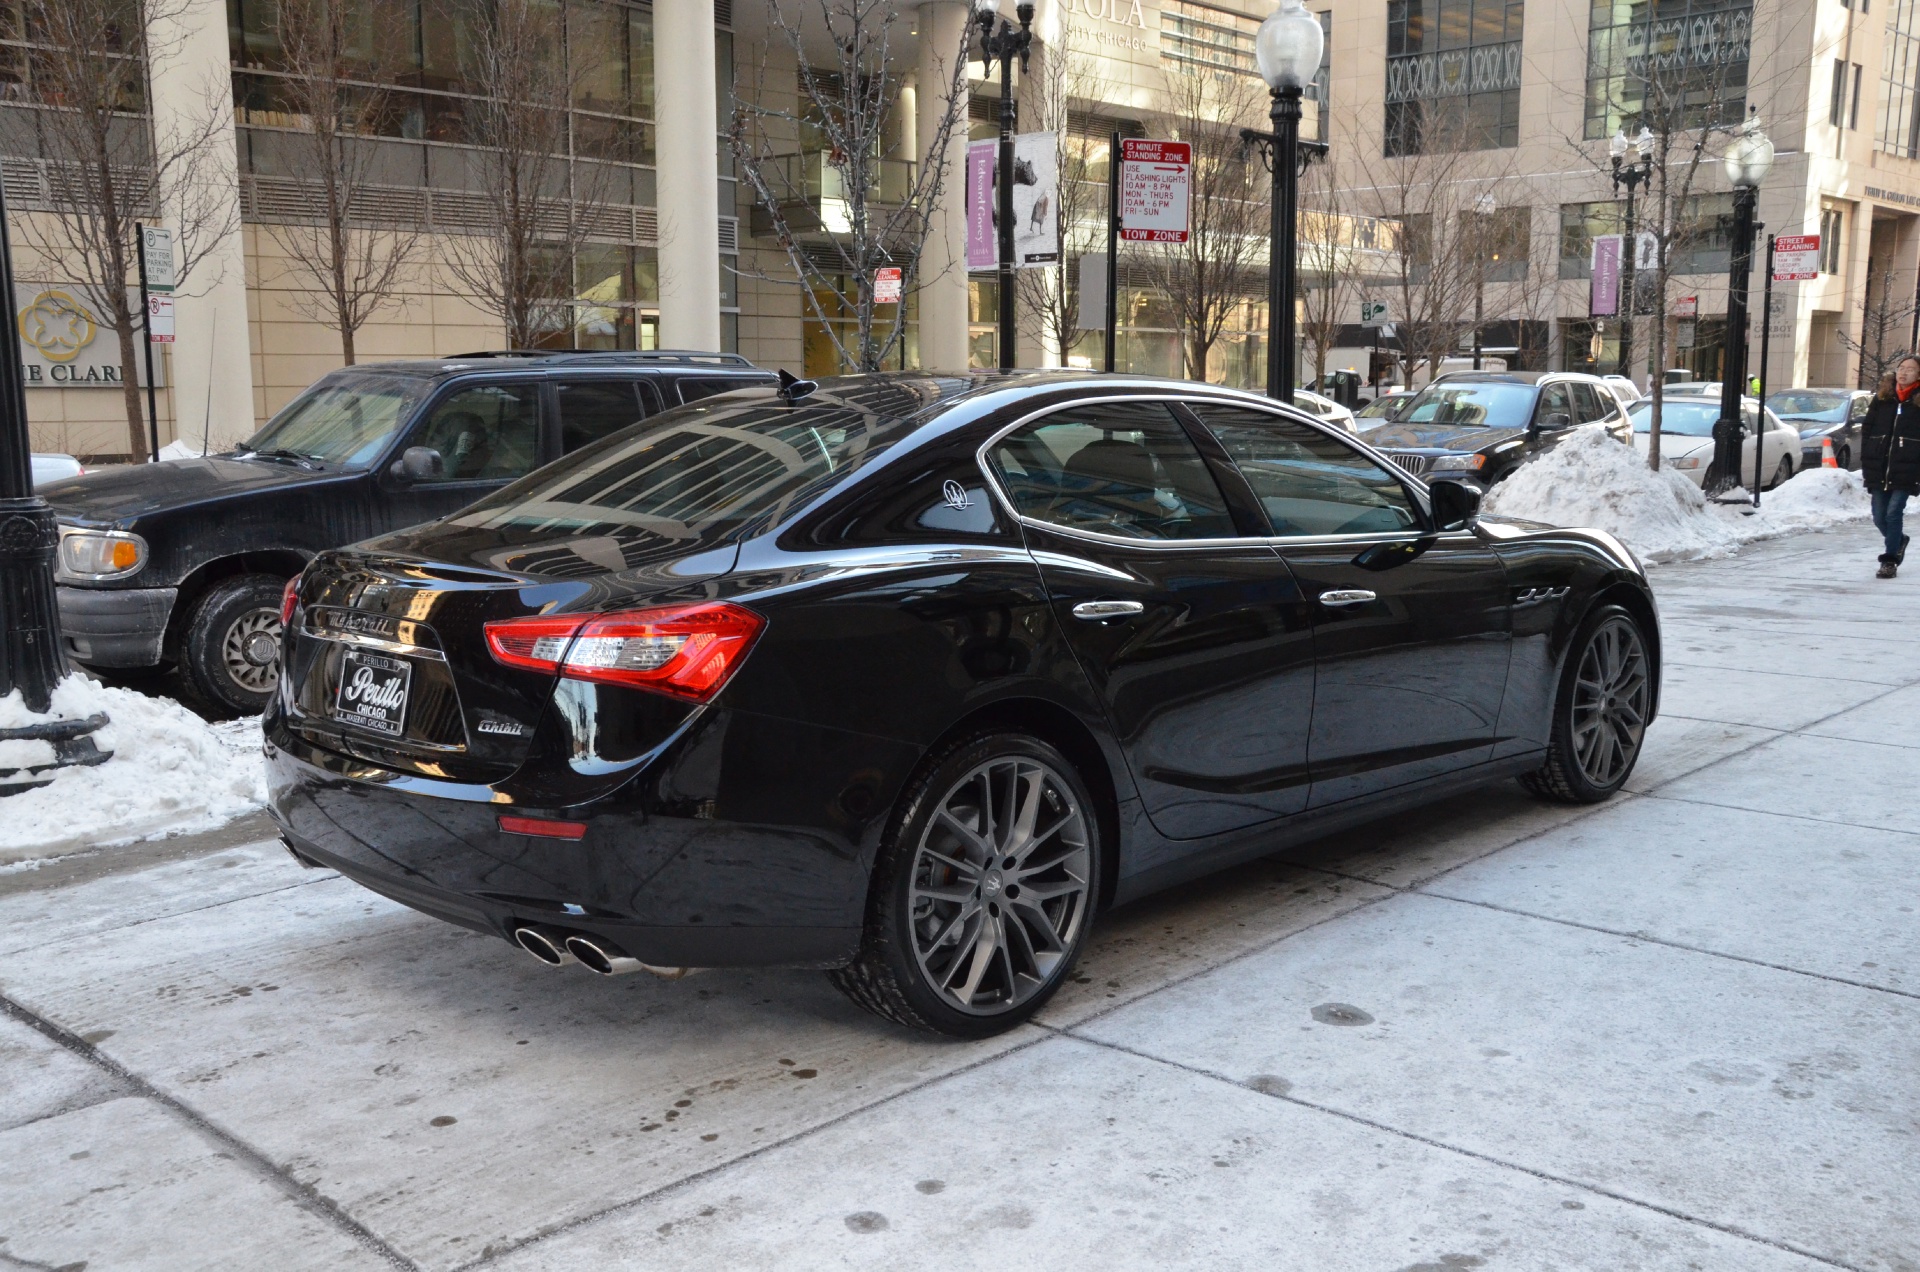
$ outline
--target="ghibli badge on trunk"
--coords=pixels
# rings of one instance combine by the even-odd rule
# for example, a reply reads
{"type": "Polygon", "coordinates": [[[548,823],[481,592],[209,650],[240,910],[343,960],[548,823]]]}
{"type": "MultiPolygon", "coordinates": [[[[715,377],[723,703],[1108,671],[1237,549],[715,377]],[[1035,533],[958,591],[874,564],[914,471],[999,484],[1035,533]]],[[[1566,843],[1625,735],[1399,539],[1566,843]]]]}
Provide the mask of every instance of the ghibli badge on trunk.
{"type": "Polygon", "coordinates": [[[479,733],[519,736],[526,732],[525,727],[514,721],[489,718],[483,718],[476,727],[479,733]]]}

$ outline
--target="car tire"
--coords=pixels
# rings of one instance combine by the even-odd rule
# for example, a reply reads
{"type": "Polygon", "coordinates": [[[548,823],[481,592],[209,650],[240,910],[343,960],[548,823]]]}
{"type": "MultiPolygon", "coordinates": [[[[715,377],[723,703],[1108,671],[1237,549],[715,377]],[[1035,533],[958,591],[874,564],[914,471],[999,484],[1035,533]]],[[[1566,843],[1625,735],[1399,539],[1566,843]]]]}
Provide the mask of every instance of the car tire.
{"type": "Polygon", "coordinates": [[[1775,472],[1773,481],[1766,488],[1770,490],[1774,489],[1791,479],[1794,473],[1791,457],[1783,456],[1775,472]]]}
{"type": "Polygon", "coordinates": [[[1850,471],[1853,467],[1850,448],[1843,448],[1836,454],[1836,462],[1839,468],[1844,471],[1850,471]]]}
{"type": "Polygon", "coordinates": [[[1087,938],[1100,886],[1099,820],[1089,790],[1070,760],[1050,744],[1027,734],[997,732],[964,739],[932,759],[903,794],[876,862],[861,952],[849,965],[828,973],[835,986],[873,1014],[909,1027],[957,1038],[984,1038],[1016,1027],[1037,1012],[1063,984],[1087,938]]]}
{"type": "Polygon", "coordinates": [[[254,715],[264,711],[277,684],[281,641],[280,605],[285,579],[268,574],[246,574],[222,580],[209,589],[194,606],[183,632],[180,667],[189,690],[206,705],[238,715],[254,715]]]}
{"type": "Polygon", "coordinates": [[[1610,797],[1626,783],[1643,748],[1646,725],[1653,701],[1652,663],[1647,638],[1637,618],[1619,605],[1597,607],[1582,623],[1570,645],[1554,704],[1546,757],[1540,768],[1520,779],[1535,795],[1557,802],[1579,804],[1597,803],[1610,797]]]}

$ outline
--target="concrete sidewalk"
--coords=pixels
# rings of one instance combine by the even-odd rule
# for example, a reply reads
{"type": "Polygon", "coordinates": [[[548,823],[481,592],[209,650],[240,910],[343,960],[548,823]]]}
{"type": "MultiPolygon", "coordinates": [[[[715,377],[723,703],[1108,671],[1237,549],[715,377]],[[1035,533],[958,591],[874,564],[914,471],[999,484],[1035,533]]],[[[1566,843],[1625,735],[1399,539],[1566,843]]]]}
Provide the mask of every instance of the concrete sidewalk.
{"type": "Polygon", "coordinates": [[[1732,560],[1658,570],[1667,654],[1663,711],[1628,794],[1594,810],[1544,806],[1507,783],[1308,846],[1107,916],[1077,976],[1036,1025],[981,1045],[923,1041],[858,1013],[814,973],[713,971],[676,983],[549,973],[506,945],[418,916],[331,875],[298,869],[273,845],[243,846],[0,897],[0,1268],[174,1268],[1259,1267],[1314,1270],[1846,1268],[1920,1272],[1920,624],[1920,580],[1873,581],[1874,536],[1863,528],[1760,544],[1732,560]]]}

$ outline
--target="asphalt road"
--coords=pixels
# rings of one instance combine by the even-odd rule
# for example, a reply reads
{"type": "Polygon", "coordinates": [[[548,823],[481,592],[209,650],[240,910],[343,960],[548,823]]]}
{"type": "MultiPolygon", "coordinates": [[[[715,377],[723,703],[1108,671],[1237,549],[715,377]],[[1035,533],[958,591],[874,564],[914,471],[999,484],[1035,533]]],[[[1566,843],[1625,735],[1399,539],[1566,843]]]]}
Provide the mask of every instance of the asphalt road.
{"type": "Polygon", "coordinates": [[[1543,806],[1508,784],[1309,846],[1108,916],[1078,974],[1036,1025],[989,1043],[958,1045],[912,1038],[853,1009],[814,972],[706,972],[676,983],[549,971],[507,945],[425,919],[262,844],[150,853],[0,892],[0,1268],[248,1268],[1182,1267],[1445,1272],[1455,1269],[1920,1269],[1920,604],[1920,578],[1875,582],[1871,533],[1861,528],[1760,545],[1732,560],[1658,571],[1669,657],[1664,708],[1628,794],[1594,810],[1543,806]]]}

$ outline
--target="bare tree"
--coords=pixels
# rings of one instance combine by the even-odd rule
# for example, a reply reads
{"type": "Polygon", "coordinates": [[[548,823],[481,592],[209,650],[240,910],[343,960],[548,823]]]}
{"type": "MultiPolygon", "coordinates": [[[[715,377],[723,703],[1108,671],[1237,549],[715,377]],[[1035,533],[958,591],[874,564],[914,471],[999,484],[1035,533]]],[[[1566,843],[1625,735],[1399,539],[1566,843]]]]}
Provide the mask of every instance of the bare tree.
{"type": "Polygon", "coordinates": [[[235,228],[236,202],[220,161],[232,138],[227,124],[231,89],[223,79],[204,86],[205,106],[157,140],[148,114],[147,65],[177,52],[150,37],[152,30],[177,30],[186,0],[24,0],[24,26],[41,42],[28,61],[31,93],[46,109],[33,112],[41,152],[50,164],[50,216],[20,218],[13,228],[36,257],[57,262],[75,281],[100,325],[118,338],[130,452],[136,461],[148,458],[149,447],[136,371],[137,338],[145,323],[134,294],[138,226],[166,207],[172,225],[177,286],[183,287],[208,253],[235,228]]]}
{"type": "Polygon", "coordinates": [[[1210,353],[1231,317],[1263,287],[1270,206],[1263,173],[1240,139],[1240,130],[1263,120],[1267,91],[1259,79],[1233,72],[1183,67],[1166,71],[1160,125],[1165,135],[1192,145],[1189,234],[1187,243],[1163,245],[1146,258],[1150,278],[1167,296],[1184,333],[1186,375],[1205,381],[1210,353]]]}
{"type": "Polygon", "coordinates": [[[809,313],[829,338],[844,369],[877,371],[904,339],[906,305],[889,302],[892,316],[883,318],[874,291],[880,269],[899,269],[903,297],[915,292],[932,209],[945,197],[946,164],[938,162],[966,111],[968,25],[951,56],[945,83],[918,85],[920,93],[938,93],[943,111],[934,136],[916,138],[918,154],[908,156],[901,145],[901,94],[906,82],[898,29],[910,12],[894,0],[773,0],[768,17],[771,37],[791,53],[796,65],[797,106],[793,111],[770,106],[765,92],[739,104],[730,131],[731,145],[763,223],[784,251],[809,313]],[[817,150],[775,151],[779,136],[796,135],[817,145],[817,150]],[[831,50],[823,66],[814,64],[813,51],[831,50]]]}
{"type": "Polygon", "coordinates": [[[1896,273],[1889,260],[1866,280],[1862,304],[1862,334],[1857,340],[1842,327],[1836,333],[1837,342],[1859,357],[1858,388],[1874,388],[1910,351],[1899,339],[1908,330],[1916,313],[1915,297],[1903,288],[1896,288],[1896,273]]]}
{"type": "Polygon", "coordinates": [[[1069,42],[1072,25],[1062,22],[1058,41],[1042,50],[1039,72],[1023,85],[1021,108],[1028,129],[1054,134],[1057,181],[1055,203],[1063,242],[1059,260],[1054,266],[1025,268],[1016,273],[1016,295],[1021,308],[1033,316],[1042,340],[1051,346],[1062,366],[1079,334],[1081,298],[1069,272],[1082,253],[1104,250],[1107,203],[1105,186],[1091,175],[1109,140],[1076,126],[1079,117],[1074,104],[1104,99],[1106,83],[1096,72],[1096,63],[1069,42]]]}
{"type": "Polygon", "coordinates": [[[599,53],[588,39],[567,39],[568,8],[538,0],[497,0],[478,11],[463,8],[455,18],[466,26],[467,47],[461,70],[468,89],[465,124],[478,180],[478,221],[472,232],[448,238],[447,267],[465,290],[502,322],[510,348],[531,348],[567,309],[578,250],[594,233],[605,194],[604,168],[571,158],[569,110],[578,89],[595,73],[599,53]]]}
{"type": "Polygon", "coordinates": [[[356,363],[356,333],[381,310],[395,303],[395,288],[417,256],[423,237],[417,224],[375,228],[368,207],[374,150],[360,139],[373,134],[395,104],[390,91],[366,84],[376,76],[379,51],[403,36],[386,17],[390,7],[365,5],[351,0],[279,0],[278,25],[285,76],[278,83],[286,111],[300,127],[298,168],[317,190],[312,220],[269,225],[268,233],[290,262],[288,273],[305,285],[290,303],[297,312],[338,332],[345,364],[356,363]]]}
{"type": "Polygon", "coordinates": [[[1344,325],[1357,320],[1356,310],[1363,293],[1362,245],[1355,240],[1355,219],[1350,210],[1351,194],[1343,185],[1338,160],[1327,157],[1309,167],[1302,193],[1303,210],[1300,221],[1297,259],[1301,296],[1301,313],[1298,329],[1308,351],[1308,361],[1315,383],[1325,380],[1327,359],[1344,325]]]}

